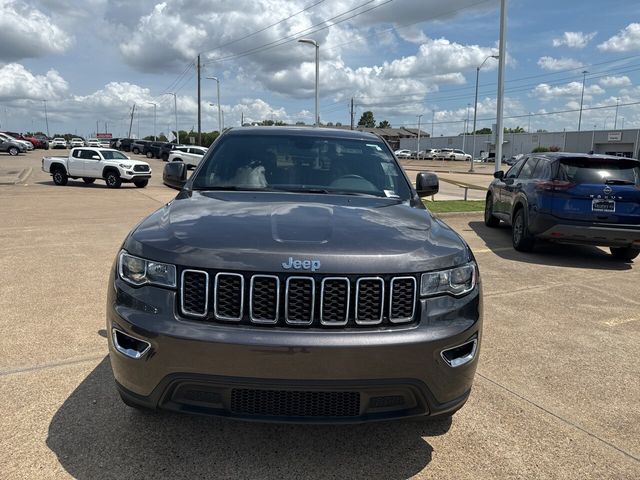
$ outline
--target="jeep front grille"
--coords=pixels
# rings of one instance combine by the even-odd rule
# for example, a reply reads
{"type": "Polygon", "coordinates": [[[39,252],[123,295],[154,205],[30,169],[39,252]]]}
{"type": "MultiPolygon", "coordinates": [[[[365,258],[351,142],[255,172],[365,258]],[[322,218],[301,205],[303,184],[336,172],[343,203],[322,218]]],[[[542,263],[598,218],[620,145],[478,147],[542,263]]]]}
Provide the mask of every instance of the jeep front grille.
{"type": "Polygon", "coordinates": [[[284,274],[246,274],[226,272],[211,272],[187,269],[182,272],[179,310],[182,315],[208,321],[238,323],[248,325],[257,324],[287,326],[338,327],[350,327],[408,323],[416,321],[417,281],[414,276],[337,277],[316,275],[311,276],[292,276],[284,274]]]}

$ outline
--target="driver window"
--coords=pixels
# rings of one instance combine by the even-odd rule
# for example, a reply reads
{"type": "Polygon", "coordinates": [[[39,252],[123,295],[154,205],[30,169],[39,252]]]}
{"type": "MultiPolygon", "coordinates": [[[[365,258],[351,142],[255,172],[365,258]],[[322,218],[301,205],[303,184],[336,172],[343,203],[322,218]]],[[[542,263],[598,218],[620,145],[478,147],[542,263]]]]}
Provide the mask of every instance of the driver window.
{"type": "Polygon", "coordinates": [[[504,178],[516,178],[518,175],[526,159],[526,158],[520,160],[507,171],[504,178]]]}
{"type": "Polygon", "coordinates": [[[81,158],[89,160],[96,160],[92,158],[94,155],[98,155],[97,152],[88,150],[82,150],[81,154],[81,158]]]}

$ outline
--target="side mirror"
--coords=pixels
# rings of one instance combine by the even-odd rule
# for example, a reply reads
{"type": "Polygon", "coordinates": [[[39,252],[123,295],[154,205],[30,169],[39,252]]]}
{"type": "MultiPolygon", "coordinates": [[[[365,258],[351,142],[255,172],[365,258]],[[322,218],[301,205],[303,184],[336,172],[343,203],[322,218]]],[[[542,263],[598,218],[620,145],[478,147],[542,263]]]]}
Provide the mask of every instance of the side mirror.
{"type": "Polygon", "coordinates": [[[499,171],[495,171],[493,175],[494,177],[494,178],[502,180],[504,177],[504,171],[500,170],[499,171]]]}
{"type": "Polygon", "coordinates": [[[416,189],[418,196],[427,196],[436,194],[439,190],[439,181],[437,175],[429,172],[421,172],[417,174],[416,181],[416,189]]]}
{"type": "Polygon", "coordinates": [[[164,168],[163,177],[163,183],[167,186],[176,189],[181,190],[186,182],[186,165],[182,162],[172,162],[167,164],[164,168]]]}
{"type": "Polygon", "coordinates": [[[92,157],[91,158],[96,160],[100,160],[100,157],[97,155],[92,155],[92,157]]]}

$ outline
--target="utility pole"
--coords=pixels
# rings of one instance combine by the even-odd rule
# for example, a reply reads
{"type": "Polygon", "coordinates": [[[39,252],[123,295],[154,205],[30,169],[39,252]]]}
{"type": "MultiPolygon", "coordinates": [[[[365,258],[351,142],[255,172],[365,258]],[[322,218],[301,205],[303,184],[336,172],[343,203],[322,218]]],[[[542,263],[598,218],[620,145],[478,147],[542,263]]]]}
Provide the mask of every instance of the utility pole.
{"type": "Polygon", "coordinates": [[[581,130],[581,123],[583,107],[584,92],[585,86],[586,74],[589,72],[585,70],[581,73],[583,74],[583,78],[581,95],[580,108],[579,115],[578,132],[582,131],[581,130]]]}
{"type": "Polygon", "coordinates": [[[198,106],[197,110],[198,122],[198,134],[197,141],[198,145],[202,145],[201,138],[201,73],[200,54],[197,57],[197,98],[198,106]]]}
{"type": "Polygon", "coordinates": [[[314,123],[315,127],[320,127],[319,104],[319,43],[312,39],[304,38],[298,40],[298,42],[313,45],[315,48],[315,114],[314,123]]]}
{"type": "Polygon", "coordinates": [[[501,0],[500,30],[499,49],[498,89],[497,90],[497,121],[495,167],[496,172],[501,170],[502,153],[503,141],[504,137],[503,122],[504,84],[505,69],[506,61],[506,27],[507,5],[506,0],[501,0]]]}
{"type": "Polygon", "coordinates": [[[241,126],[244,126],[244,114],[242,110],[241,113],[241,126]]]}
{"type": "Polygon", "coordinates": [[[132,108],[130,121],[130,125],[128,133],[128,138],[131,138],[132,125],[134,116],[135,108],[135,103],[134,103],[132,108]]]}
{"type": "Polygon", "coordinates": [[[50,136],[49,131],[48,119],[47,108],[47,100],[45,99],[43,99],[45,116],[46,127],[47,133],[47,137],[49,137],[50,136]]]}
{"type": "Polygon", "coordinates": [[[420,144],[421,124],[421,117],[424,115],[420,114],[418,116],[417,114],[418,122],[417,142],[417,152],[416,154],[419,159],[420,153],[420,144]]]}
{"type": "Polygon", "coordinates": [[[152,104],[154,107],[154,141],[157,141],[156,130],[156,114],[157,104],[153,102],[147,102],[148,104],[152,104]]]}
{"type": "Polygon", "coordinates": [[[476,74],[475,95],[474,108],[473,127],[472,132],[473,138],[472,157],[471,161],[470,172],[474,172],[474,168],[473,157],[475,156],[476,142],[476,126],[477,114],[478,96],[479,74],[480,70],[487,60],[490,58],[498,59],[500,57],[497,55],[491,55],[486,57],[482,63],[477,67],[476,74]]]}
{"type": "Polygon", "coordinates": [[[619,98],[617,98],[616,101],[616,107],[614,121],[614,129],[618,128],[617,127],[617,122],[619,103],[619,98]]]}
{"type": "MultiPolygon", "coordinates": [[[[433,140],[434,132],[435,114],[435,110],[433,110],[432,113],[431,131],[431,137],[433,140]]],[[[431,145],[433,146],[433,142],[431,145]]]]}
{"type": "Polygon", "coordinates": [[[352,96],[350,104],[350,129],[353,130],[354,128],[354,100],[352,96]]]}
{"type": "Polygon", "coordinates": [[[96,136],[97,138],[97,134],[99,133],[99,122],[97,119],[96,124],[96,136]]]}

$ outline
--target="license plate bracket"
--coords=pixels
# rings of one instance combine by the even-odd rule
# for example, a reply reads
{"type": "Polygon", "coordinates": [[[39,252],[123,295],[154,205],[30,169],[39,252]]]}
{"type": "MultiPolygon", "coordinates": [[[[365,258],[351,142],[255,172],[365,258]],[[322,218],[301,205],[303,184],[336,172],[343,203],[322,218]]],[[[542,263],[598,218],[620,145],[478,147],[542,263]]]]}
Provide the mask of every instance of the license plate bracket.
{"type": "Polygon", "coordinates": [[[616,208],[615,201],[607,199],[592,199],[592,211],[597,212],[601,212],[614,213],[616,208]]]}

